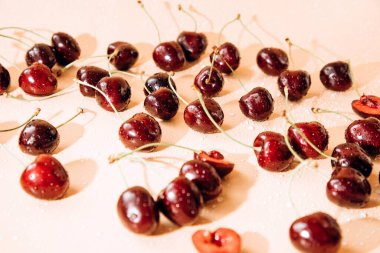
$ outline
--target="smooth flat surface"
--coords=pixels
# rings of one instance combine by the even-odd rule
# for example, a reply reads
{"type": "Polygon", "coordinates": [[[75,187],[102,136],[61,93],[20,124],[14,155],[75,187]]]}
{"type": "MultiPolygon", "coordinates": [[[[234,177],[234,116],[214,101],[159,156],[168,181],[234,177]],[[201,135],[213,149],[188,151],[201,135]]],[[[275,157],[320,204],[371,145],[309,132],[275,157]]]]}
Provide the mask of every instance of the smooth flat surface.
{"type": "MultiPolygon", "coordinates": [[[[10,127],[25,120],[39,106],[42,110],[40,117],[56,125],[73,115],[79,106],[90,111],[60,129],[61,143],[55,154],[69,172],[71,185],[68,196],[62,200],[49,202],[37,200],[25,194],[18,183],[24,167],[4,150],[0,150],[0,252],[116,252],[195,252],[190,238],[193,232],[201,228],[213,229],[224,226],[235,229],[242,235],[244,252],[295,252],[288,238],[288,228],[296,218],[317,211],[324,211],[334,216],[342,227],[344,240],[341,252],[380,252],[380,205],[378,181],[379,161],[375,162],[374,170],[369,179],[373,189],[370,203],[363,209],[343,209],[329,202],[325,194],[325,185],[331,172],[330,161],[318,160],[319,168],[304,168],[294,178],[291,189],[289,183],[295,170],[282,173],[270,173],[258,167],[253,151],[231,141],[221,134],[203,135],[188,128],[182,120],[183,104],[175,118],[169,122],[160,122],[163,133],[162,140],[206,150],[216,149],[222,151],[226,157],[236,163],[236,169],[224,183],[223,194],[218,200],[208,205],[198,223],[194,226],[179,228],[170,225],[163,217],[157,235],[148,237],[134,235],[122,226],[117,216],[115,206],[119,195],[127,188],[117,165],[108,165],[107,156],[125,149],[118,139],[119,118],[101,109],[93,99],[83,97],[79,91],[47,101],[34,103],[26,103],[0,97],[0,128],[10,127]]],[[[268,45],[287,49],[284,38],[289,36],[293,41],[307,48],[327,61],[350,59],[357,87],[361,93],[380,95],[380,35],[378,31],[380,2],[376,1],[327,1],[198,1],[182,1],[185,8],[191,3],[200,28],[209,38],[209,49],[198,64],[176,74],[174,78],[180,94],[190,101],[197,97],[190,87],[194,77],[203,66],[209,64],[207,55],[217,40],[217,34],[222,25],[240,13],[244,22],[268,45]]],[[[35,29],[50,38],[49,32],[64,31],[76,37],[82,48],[82,56],[104,54],[109,43],[119,40],[124,40],[134,44],[140,51],[140,58],[135,71],[144,70],[150,74],[158,71],[151,58],[152,49],[158,42],[154,28],[135,1],[24,1],[2,0],[1,5],[0,25],[5,26],[20,26],[35,29]]],[[[249,145],[263,129],[284,133],[286,126],[281,114],[284,109],[284,99],[277,88],[276,78],[265,76],[256,66],[255,59],[260,45],[236,23],[225,29],[224,39],[233,42],[241,50],[242,62],[237,73],[248,88],[263,86],[271,92],[275,100],[275,111],[268,121],[260,123],[248,121],[241,113],[237,101],[245,92],[234,78],[226,77],[224,90],[216,100],[221,104],[225,114],[224,130],[249,145]]],[[[342,117],[331,115],[312,115],[310,107],[322,107],[351,113],[350,103],[357,95],[354,89],[341,93],[327,91],[318,79],[321,63],[299,50],[294,50],[295,65],[310,72],[312,76],[312,86],[307,96],[298,103],[291,103],[291,113],[297,121],[317,120],[326,126],[330,134],[329,153],[338,144],[344,141],[344,131],[350,122],[342,117]]],[[[160,163],[149,161],[146,165],[124,161],[119,163],[128,185],[141,185],[149,188],[155,196],[176,175],[181,164],[192,157],[192,152],[170,148],[161,148],[157,152],[143,155],[156,158],[160,163]]],[[[157,21],[163,40],[174,40],[181,30],[192,30],[191,20],[177,11],[175,1],[145,1],[146,7],[157,21]]],[[[132,88],[132,96],[129,109],[121,114],[124,119],[144,110],[142,104],[144,97],[140,80],[126,77],[132,88]]],[[[24,70],[25,47],[2,38],[0,53],[24,70]]],[[[0,134],[0,140],[26,164],[35,159],[20,152],[17,143],[19,131],[0,134]]],[[[59,89],[70,86],[78,68],[73,68],[59,78],[59,89]]],[[[24,95],[18,88],[19,70],[1,61],[11,72],[13,93],[24,95]]],[[[106,68],[106,62],[100,60],[84,62],[106,68]]],[[[22,33],[8,31],[7,33],[22,37],[22,33]]],[[[358,118],[353,113],[348,116],[358,118]]]]}

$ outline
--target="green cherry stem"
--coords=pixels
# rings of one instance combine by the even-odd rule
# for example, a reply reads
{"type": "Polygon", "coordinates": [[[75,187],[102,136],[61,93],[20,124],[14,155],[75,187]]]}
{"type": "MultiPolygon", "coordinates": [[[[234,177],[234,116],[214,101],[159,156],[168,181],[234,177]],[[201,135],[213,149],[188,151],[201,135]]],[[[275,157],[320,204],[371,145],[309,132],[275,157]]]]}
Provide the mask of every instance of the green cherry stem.
{"type": "Polygon", "coordinates": [[[1,37],[13,40],[18,42],[29,48],[33,47],[32,46],[32,45],[25,42],[19,39],[15,38],[14,37],[2,34],[0,34],[0,38],[1,37]]]}
{"type": "Polygon", "coordinates": [[[198,27],[197,22],[193,15],[192,15],[179,4],[178,6],[178,10],[185,14],[192,20],[194,27],[194,32],[196,32],[198,27]]]}
{"type": "Polygon", "coordinates": [[[65,125],[77,117],[81,114],[84,113],[84,109],[82,108],[78,108],[78,112],[73,116],[64,122],[56,126],[57,129],[65,125]]]}
{"type": "Polygon", "coordinates": [[[285,40],[288,44],[288,52],[289,58],[292,68],[296,67],[295,66],[295,65],[292,53],[292,49],[293,43],[288,39],[290,38],[286,38],[285,40]]]}
{"type": "Polygon", "coordinates": [[[20,30],[26,32],[28,32],[46,41],[50,42],[50,40],[40,34],[29,29],[23,28],[21,27],[11,26],[9,27],[0,27],[0,30],[20,30]]]}
{"type": "Polygon", "coordinates": [[[144,71],[143,71],[139,73],[135,73],[128,71],[124,71],[114,70],[110,73],[115,74],[113,73],[120,74],[121,74],[136,78],[139,78],[140,82],[144,88],[145,92],[146,90],[149,95],[151,93],[147,87],[145,85],[144,76],[147,76],[144,71]]]}
{"type": "Polygon", "coordinates": [[[311,108],[311,111],[316,114],[321,113],[328,113],[335,114],[341,116],[345,118],[349,121],[354,121],[353,119],[343,114],[345,113],[341,112],[338,112],[326,109],[318,108],[313,108],[315,107],[311,108]]]}
{"type": "Polygon", "coordinates": [[[159,29],[157,25],[157,24],[153,18],[146,9],[142,1],[140,0],[137,1],[137,2],[148,17],[150,19],[154,26],[156,30],[159,42],[160,44],[161,42],[161,37],[159,29]]]}
{"type": "Polygon", "coordinates": [[[310,51],[298,45],[293,43],[289,38],[287,38],[284,40],[288,43],[289,47],[293,46],[310,55],[319,61],[323,64],[324,64],[327,62],[321,58],[310,51]]]}
{"type": "Polygon", "coordinates": [[[173,92],[186,106],[189,105],[189,101],[188,103],[183,97],[181,97],[174,87],[173,85],[172,78],[174,76],[174,72],[170,72],[169,74],[168,81],[170,87],[173,92]]]}
{"type": "Polygon", "coordinates": [[[110,57],[110,59],[113,54],[111,55],[99,55],[86,57],[78,59],[72,62],[65,66],[57,72],[57,76],[59,76],[61,75],[73,66],[79,62],[80,62],[90,59],[99,58],[103,58],[110,57]]]}
{"type": "Polygon", "coordinates": [[[218,45],[222,44],[221,43],[221,38],[224,30],[231,24],[237,21],[240,17],[240,15],[237,15],[234,19],[230,21],[223,25],[223,26],[220,30],[218,38],[218,45]]]}
{"type": "Polygon", "coordinates": [[[16,127],[15,127],[8,129],[0,129],[0,132],[6,132],[15,130],[20,128],[27,124],[29,122],[40,113],[41,109],[39,108],[37,108],[31,117],[30,117],[22,124],[16,127]]]}
{"type": "Polygon", "coordinates": [[[38,98],[31,98],[27,99],[27,98],[13,96],[12,94],[5,92],[4,95],[7,98],[9,98],[21,101],[28,102],[38,102],[46,100],[57,97],[63,95],[73,92],[77,90],[77,87],[73,85],[70,86],[59,91],[53,94],[46,96],[38,98]]]}
{"type": "Polygon", "coordinates": [[[241,17],[241,16],[239,13],[237,18],[240,24],[241,24],[245,31],[247,31],[251,36],[257,40],[262,47],[266,46],[264,44],[257,35],[252,32],[246,25],[246,24],[242,22],[241,17]]]}

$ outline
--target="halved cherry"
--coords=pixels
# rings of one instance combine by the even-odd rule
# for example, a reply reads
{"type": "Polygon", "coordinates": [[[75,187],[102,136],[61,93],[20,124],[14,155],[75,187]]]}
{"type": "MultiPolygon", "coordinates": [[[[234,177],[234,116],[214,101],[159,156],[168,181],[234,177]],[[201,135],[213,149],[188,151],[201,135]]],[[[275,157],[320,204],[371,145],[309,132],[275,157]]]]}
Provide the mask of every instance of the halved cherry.
{"type": "Polygon", "coordinates": [[[352,101],[351,105],[354,112],[358,114],[360,116],[365,118],[370,117],[374,117],[378,119],[380,119],[380,97],[375,96],[371,95],[362,95],[359,100],[356,100],[352,101]]]}
{"type": "Polygon", "coordinates": [[[228,228],[219,228],[213,232],[205,230],[199,230],[194,233],[192,237],[193,244],[199,253],[237,253],[241,252],[241,239],[240,235],[233,230],[228,228]]]}
{"type": "Polygon", "coordinates": [[[219,151],[213,150],[209,152],[202,151],[199,153],[194,153],[194,159],[199,160],[206,162],[215,168],[220,177],[222,178],[231,173],[235,165],[235,164],[224,159],[224,157],[219,151]]]}

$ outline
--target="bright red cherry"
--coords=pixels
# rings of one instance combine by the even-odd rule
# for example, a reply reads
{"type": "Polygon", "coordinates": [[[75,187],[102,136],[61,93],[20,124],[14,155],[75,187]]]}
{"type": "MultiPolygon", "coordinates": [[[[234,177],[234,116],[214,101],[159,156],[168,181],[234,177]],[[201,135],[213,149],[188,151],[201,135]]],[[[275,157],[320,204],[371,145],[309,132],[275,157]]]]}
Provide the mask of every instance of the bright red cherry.
{"type": "Polygon", "coordinates": [[[56,63],[56,58],[52,48],[48,45],[47,44],[39,43],[40,44],[36,44],[31,48],[27,51],[25,58],[27,65],[30,66],[35,62],[38,62],[43,64],[50,68],[52,68],[56,63]]]}
{"type": "Polygon", "coordinates": [[[0,64],[0,95],[7,91],[10,85],[10,75],[8,70],[0,64]]]}
{"type": "Polygon", "coordinates": [[[117,42],[112,43],[108,46],[107,53],[109,55],[113,55],[116,49],[116,51],[115,56],[114,54],[110,60],[110,61],[115,67],[116,69],[121,70],[127,70],[133,66],[136,62],[138,58],[139,54],[137,49],[131,44],[126,42],[117,41],[117,42]]]}
{"type": "MultiPolygon", "coordinates": [[[[231,73],[239,67],[240,63],[240,53],[237,47],[233,44],[229,42],[226,42],[221,45],[216,49],[217,53],[215,57],[214,66],[217,69],[221,72],[226,74],[230,74],[231,73]]],[[[210,62],[212,63],[214,56],[215,52],[210,53],[210,62]]]]}
{"type": "Polygon", "coordinates": [[[245,95],[240,98],[239,102],[239,106],[243,114],[247,117],[253,120],[258,121],[263,121],[268,119],[273,112],[274,108],[274,101],[269,91],[262,87],[255,87],[249,92],[245,95]]]}
{"type": "Polygon", "coordinates": [[[47,66],[41,63],[36,62],[22,72],[19,78],[19,85],[22,90],[27,93],[34,96],[45,96],[53,94],[57,88],[57,79],[51,71],[47,66]]]}
{"type": "Polygon", "coordinates": [[[70,35],[66,33],[60,32],[52,34],[52,43],[57,62],[59,64],[64,66],[78,59],[80,55],[81,51],[80,47],[77,41],[70,35]]]}
{"type": "Polygon", "coordinates": [[[185,55],[186,61],[191,62],[196,60],[199,59],[202,54],[203,54],[207,47],[208,43],[206,36],[202,33],[192,32],[188,31],[184,31],[179,34],[179,35],[177,39],[178,44],[180,45],[185,55]]]}
{"type": "Polygon", "coordinates": [[[289,64],[289,60],[287,54],[282,50],[278,48],[262,48],[258,53],[256,59],[256,61],[259,67],[265,74],[273,76],[277,76],[287,69],[289,64]]]}
{"type": "Polygon", "coordinates": [[[241,239],[240,235],[233,230],[228,228],[219,228],[213,232],[205,230],[199,230],[194,233],[192,237],[193,244],[199,253],[241,253],[241,239]]]}
{"type": "MultiPolygon", "coordinates": [[[[113,77],[104,77],[97,83],[96,87],[105,93],[117,111],[122,111],[126,110],[130,101],[131,94],[131,90],[130,86],[126,80],[120,77],[111,76],[113,77]]],[[[98,104],[105,110],[113,112],[113,109],[105,97],[99,92],[95,90],[95,98],[98,104]]]]}
{"type": "Polygon", "coordinates": [[[352,85],[352,80],[350,71],[350,67],[348,63],[340,61],[335,61],[337,62],[332,62],[327,64],[321,69],[320,74],[320,79],[323,85],[328,89],[336,91],[345,91],[349,89],[352,85]]]}
{"type": "MultiPolygon", "coordinates": [[[[76,75],[78,80],[85,82],[93,86],[96,86],[99,81],[104,77],[108,77],[109,75],[108,71],[105,70],[101,68],[94,66],[84,66],[79,69],[78,70],[76,75]]],[[[85,96],[91,97],[95,97],[95,90],[89,87],[82,85],[79,84],[81,94],[85,96]]]]}
{"type": "Polygon", "coordinates": [[[278,80],[278,87],[280,91],[284,96],[285,94],[285,87],[289,88],[288,89],[288,96],[289,100],[293,101],[297,101],[299,100],[306,95],[311,85],[311,80],[310,75],[308,72],[301,70],[285,70],[279,75],[278,80]]]}
{"type": "Polygon", "coordinates": [[[213,97],[218,95],[222,89],[224,84],[224,79],[221,73],[215,68],[209,67],[211,66],[206,66],[201,70],[195,78],[194,80],[194,84],[198,89],[204,96],[213,97]]]}
{"type": "Polygon", "coordinates": [[[359,115],[360,116],[365,118],[369,117],[373,117],[379,119],[380,121],[380,97],[371,95],[362,95],[359,100],[353,100],[351,104],[353,111],[359,115]]]}
{"type": "Polygon", "coordinates": [[[157,66],[163,70],[168,71],[177,71],[182,69],[185,63],[185,56],[183,51],[181,47],[178,43],[174,41],[169,41],[171,42],[165,42],[161,43],[157,46],[155,48],[153,52],[153,59],[157,66]]]}

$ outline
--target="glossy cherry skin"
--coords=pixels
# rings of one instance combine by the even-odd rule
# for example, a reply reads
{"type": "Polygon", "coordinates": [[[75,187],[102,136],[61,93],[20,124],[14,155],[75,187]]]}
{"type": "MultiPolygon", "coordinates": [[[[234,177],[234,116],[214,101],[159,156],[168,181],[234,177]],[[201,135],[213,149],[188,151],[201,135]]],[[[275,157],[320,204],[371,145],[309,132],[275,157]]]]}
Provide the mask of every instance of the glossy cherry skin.
{"type": "Polygon", "coordinates": [[[28,66],[32,65],[34,62],[38,62],[43,64],[50,68],[52,68],[56,63],[56,58],[52,48],[48,45],[47,44],[39,43],[40,44],[36,44],[26,52],[26,54],[25,59],[28,66]]]}
{"type": "Polygon", "coordinates": [[[282,50],[278,48],[272,48],[268,47],[260,50],[257,55],[256,60],[257,63],[260,69],[266,74],[272,76],[277,76],[287,69],[289,64],[289,60],[287,54],[282,50]]]}
{"type": "Polygon", "coordinates": [[[46,65],[36,62],[22,72],[19,78],[19,85],[22,90],[27,93],[34,96],[45,96],[53,94],[57,88],[57,79],[51,71],[46,65]]]}
{"type": "Polygon", "coordinates": [[[34,119],[27,123],[21,132],[19,138],[19,146],[22,152],[32,155],[47,154],[51,154],[58,147],[60,140],[60,136],[56,128],[45,120],[38,119],[34,119]]]}
{"type": "Polygon", "coordinates": [[[10,85],[10,75],[8,70],[0,64],[0,95],[7,91],[10,85]]]}
{"type": "Polygon", "coordinates": [[[208,163],[215,168],[216,171],[221,178],[223,178],[232,172],[234,168],[235,164],[229,161],[225,160],[223,155],[218,151],[214,150],[213,150],[209,152],[202,151],[199,153],[195,153],[194,151],[194,159],[200,160],[208,163]]]}
{"type": "Polygon", "coordinates": [[[269,131],[261,132],[254,140],[253,146],[260,149],[260,151],[255,150],[255,155],[256,155],[259,166],[266,170],[276,172],[280,172],[285,170],[289,167],[292,162],[294,158],[287,145],[286,144],[284,136],[278,133],[269,131]]]}
{"type": "Polygon", "coordinates": [[[353,111],[360,116],[364,118],[370,117],[374,117],[380,120],[380,97],[371,95],[362,95],[359,100],[353,100],[351,104],[353,111]]]}
{"type": "Polygon", "coordinates": [[[371,156],[376,156],[380,154],[380,120],[370,117],[369,118],[358,120],[353,121],[347,128],[345,132],[345,136],[346,142],[351,143],[355,143],[359,145],[363,149],[371,156]]]}
{"type": "Polygon", "coordinates": [[[204,162],[200,160],[192,160],[185,162],[182,166],[180,170],[179,175],[185,177],[196,185],[200,191],[202,195],[204,200],[207,201],[214,199],[222,192],[222,181],[220,177],[216,171],[214,167],[213,167],[208,163],[204,162]]]}
{"type": "Polygon", "coordinates": [[[157,204],[160,211],[170,220],[174,223],[180,226],[191,225],[196,221],[200,214],[203,207],[203,199],[200,191],[196,185],[185,177],[177,177],[166,186],[159,194],[157,200],[157,204]]]}
{"type": "Polygon", "coordinates": [[[201,70],[195,78],[194,80],[194,84],[198,89],[204,96],[213,97],[218,95],[222,89],[224,84],[224,79],[222,75],[216,68],[212,68],[212,71],[210,66],[206,66],[201,70]],[[210,76],[211,73],[211,78],[210,76]]]}
{"type": "MultiPolygon", "coordinates": [[[[236,70],[239,67],[240,63],[240,53],[237,47],[233,44],[229,42],[227,42],[218,47],[218,54],[215,56],[214,67],[223,73],[228,74],[232,73],[232,70],[236,70]]],[[[210,61],[212,64],[212,61],[214,57],[214,53],[213,51],[210,55],[210,61]]]]}
{"type": "Polygon", "coordinates": [[[66,33],[60,32],[52,34],[52,43],[57,62],[59,64],[64,66],[78,59],[80,55],[81,51],[80,47],[77,41],[70,35],[66,33]]]}
{"type": "Polygon", "coordinates": [[[369,202],[371,191],[371,187],[368,181],[363,174],[356,170],[352,168],[348,167],[338,167],[333,171],[331,178],[328,182],[326,188],[326,193],[329,200],[334,203],[340,206],[345,207],[352,208],[350,207],[357,208],[363,207],[369,202]]]}
{"type": "MultiPolygon", "coordinates": [[[[199,100],[196,100],[186,106],[184,113],[184,119],[186,124],[192,129],[199,132],[209,134],[219,132],[219,131],[213,124],[204,111],[201,104],[199,100]]],[[[211,98],[204,97],[204,100],[206,107],[214,120],[220,126],[222,125],[224,118],[224,114],[221,107],[216,101],[211,98]]]]}
{"type": "Polygon", "coordinates": [[[352,81],[349,64],[345,62],[339,61],[335,61],[337,62],[332,62],[327,64],[321,69],[320,74],[320,79],[323,85],[328,89],[336,91],[345,91],[349,89],[352,85],[352,81]]]}
{"type": "Polygon", "coordinates": [[[293,101],[297,101],[299,100],[306,95],[311,85],[311,79],[309,73],[305,71],[299,70],[285,70],[279,75],[277,83],[278,83],[278,87],[280,91],[284,96],[285,94],[284,88],[287,87],[288,89],[288,96],[289,100],[293,101]]]}
{"type": "MultiPolygon", "coordinates": [[[[146,91],[148,90],[151,93],[163,87],[170,89],[171,89],[170,86],[168,79],[169,79],[169,75],[167,73],[163,72],[158,72],[160,73],[156,73],[148,78],[145,83],[145,87],[144,91],[145,95],[146,95],[150,94],[146,91]]],[[[171,80],[172,85],[175,90],[176,90],[176,86],[174,82],[174,80],[171,80]]]]}
{"type": "Polygon", "coordinates": [[[153,52],[153,59],[156,65],[163,70],[168,71],[177,71],[183,68],[183,67],[185,63],[185,56],[183,51],[181,47],[178,43],[174,41],[169,41],[171,42],[165,42],[161,43],[157,46],[155,48],[153,52]]]}
{"type": "Polygon", "coordinates": [[[263,121],[268,119],[273,112],[274,108],[274,101],[269,91],[262,87],[255,87],[249,92],[240,98],[239,105],[240,109],[244,115],[250,119],[257,121],[263,121]]]}
{"type": "Polygon", "coordinates": [[[174,117],[178,111],[179,105],[179,101],[177,97],[172,90],[164,87],[156,91],[155,91],[147,96],[144,101],[144,106],[145,110],[153,116],[164,120],[168,120],[174,117]]]}
{"type": "Polygon", "coordinates": [[[369,177],[372,171],[373,167],[372,161],[371,159],[360,146],[354,143],[344,143],[335,147],[331,156],[337,159],[335,160],[331,160],[332,167],[350,167],[362,173],[365,177],[369,177]]]}
{"type": "MultiPolygon", "coordinates": [[[[113,77],[105,77],[100,80],[96,85],[96,87],[105,93],[117,111],[122,111],[126,110],[130,102],[131,94],[131,90],[130,86],[126,80],[120,77],[111,76],[113,77]]],[[[106,99],[102,94],[95,90],[95,98],[98,104],[105,110],[113,112],[113,109],[106,99]]]]}
{"type": "MultiPolygon", "coordinates": [[[[109,75],[108,71],[105,70],[101,68],[94,66],[84,66],[79,69],[78,70],[76,75],[77,79],[83,82],[85,82],[93,86],[96,86],[99,81],[104,77],[108,77],[109,75]]],[[[95,97],[95,90],[89,87],[82,85],[79,84],[81,94],[85,96],[91,97],[95,97]]]]}
{"type": "MultiPolygon", "coordinates": [[[[312,143],[322,152],[327,150],[329,138],[328,132],[324,126],[318,122],[312,121],[314,122],[306,122],[296,123],[295,125],[308,139],[312,143]]],[[[294,150],[303,158],[310,158],[314,159],[319,157],[321,155],[317,151],[306,142],[298,132],[294,126],[290,126],[288,130],[288,135],[290,143],[294,150]]]]}
{"type": "Polygon", "coordinates": [[[125,226],[131,231],[138,234],[144,234],[148,235],[153,233],[158,226],[159,222],[159,212],[156,204],[150,193],[144,188],[139,186],[135,186],[129,188],[120,195],[117,205],[117,211],[120,219],[125,226]]]}
{"type": "Polygon", "coordinates": [[[192,236],[192,240],[195,247],[199,253],[241,253],[241,239],[240,235],[233,230],[228,228],[219,228],[213,232],[205,230],[199,230],[195,232],[192,236]]]}
{"type": "Polygon", "coordinates": [[[339,225],[335,219],[329,215],[321,212],[317,212],[312,214],[302,217],[294,221],[291,226],[289,230],[289,234],[292,244],[299,250],[303,252],[318,253],[334,253],[338,251],[340,247],[342,239],[342,234],[341,229],[339,225]]]}
{"type": "Polygon", "coordinates": [[[57,159],[52,156],[48,154],[42,154],[37,156],[33,162],[26,167],[21,176],[20,181],[21,185],[25,192],[37,198],[47,200],[53,200],[62,198],[67,191],[69,187],[69,177],[66,171],[62,165],[57,159]]]}
{"type": "Polygon", "coordinates": [[[117,41],[117,42],[112,43],[108,46],[107,53],[109,55],[113,54],[117,49],[117,53],[110,59],[111,64],[113,64],[117,70],[127,70],[133,66],[136,62],[138,58],[139,54],[137,49],[131,44],[126,42],[117,41]]]}
{"type": "MultiPolygon", "coordinates": [[[[160,142],[162,133],[159,123],[155,119],[149,115],[144,113],[137,113],[129,119],[122,124],[119,129],[119,137],[121,141],[127,148],[131,149],[135,149],[143,145],[151,143],[160,142]]],[[[141,151],[152,151],[157,147],[153,147],[146,148],[141,151]]]]}
{"type": "Polygon", "coordinates": [[[202,54],[203,54],[207,47],[208,43],[206,36],[202,33],[193,32],[187,31],[182,31],[177,38],[177,42],[181,47],[184,53],[186,61],[191,62],[196,60],[199,59],[202,54]]]}

